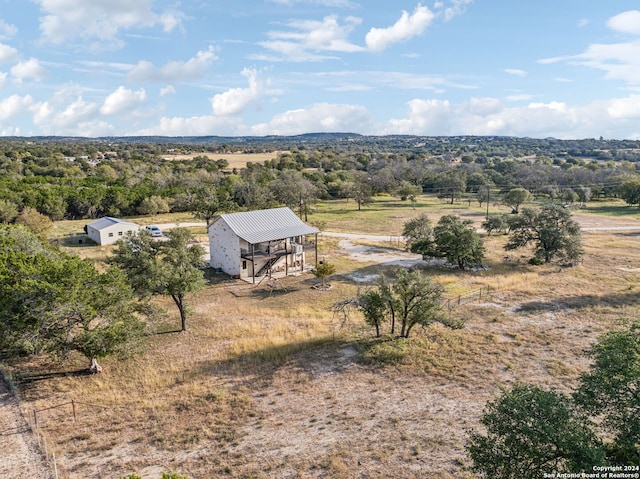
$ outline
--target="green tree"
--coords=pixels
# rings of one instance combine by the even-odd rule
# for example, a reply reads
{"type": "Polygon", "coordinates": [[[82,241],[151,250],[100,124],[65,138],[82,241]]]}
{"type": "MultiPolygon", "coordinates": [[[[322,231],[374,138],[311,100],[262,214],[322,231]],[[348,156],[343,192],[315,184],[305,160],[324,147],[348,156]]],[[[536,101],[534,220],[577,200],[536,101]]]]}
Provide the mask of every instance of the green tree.
{"type": "Polygon", "coordinates": [[[396,190],[396,194],[400,197],[401,201],[405,201],[408,199],[413,199],[422,192],[422,189],[418,186],[407,181],[402,181],[400,185],[396,190]]]}
{"type": "Polygon", "coordinates": [[[558,205],[549,204],[539,209],[524,208],[521,214],[510,219],[510,235],[505,250],[512,250],[531,245],[534,249],[534,255],[548,263],[554,259],[572,263],[579,261],[583,254],[579,224],[572,219],[570,211],[558,205]]]}
{"type": "Polygon", "coordinates": [[[582,375],[580,386],[574,396],[577,403],[602,420],[602,424],[614,439],[609,446],[611,459],[617,464],[640,465],[640,323],[635,323],[625,330],[606,333],[591,349],[588,354],[593,360],[590,370],[582,375]]]}
{"type": "Polygon", "coordinates": [[[24,207],[16,218],[15,223],[26,227],[38,234],[44,234],[52,228],[53,224],[50,218],[40,213],[36,209],[29,207],[24,207]]]}
{"type": "Polygon", "coordinates": [[[313,269],[313,273],[316,277],[321,279],[321,285],[322,289],[325,289],[325,282],[326,278],[330,276],[336,272],[336,268],[333,264],[326,261],[322,261],[317,267],[313,269]]]}
{"type": "Polygon", "coordinates": [[[99,273],[90,262],[61,252],[23,230],[16,232],[8,230],[0,234],[0,313],[3,319],[0,325],[0,348],[11,354],[30,353],[52,353],[63,357],[70,351],[77,351],[89,359],[89,370],[95,373],[101,370],[98,359],[114,354],[130,351],[133,345],[141,338],[144,326],[139,317],[140,308],[122,273],[112,268],[99,273]],[[18,243],[17,238],[28,241],[18,243]]]}
{"type": "Polygon", "coordinates": [[[358,306],[362,312],[366,323],[375,328],[377,337],[381,337],[381,332],[380,328],[386,319],[388,310],[387,304],[380,290],[369,290],[358,298],[358,306]]]}
{"type": "Polygon", "coordinates": [[[151,196],[143,199],[137,209],[138,213],[144,215],[155,215],[161,213],[167,213],[171,210],[169,202],[167,199],[156,195],[151,196]]]}
{"type": "Polygon", "coordinates": [[[473,463],[472,469],[482,477],[489,479],[539,479],[545,472],[568,471],[573,473],[592,472],[595,465],[602,465],[604,460],[604,449],[584,418],[576,412],[569,398],[560,393],[543,390],[537,386],[518,385],[504,392],[500,398],[488,404],[480,421],[486,429],[486,434],[471,433],[467,450],[473,463]]]}
{"type": "MultiPolygon", "coordinates": [[[[418,325],[425,327],[436,322],[444,324],[449,324],[442,308],[441,299],[444,288],[440,283],[432,280],[419,270],[412,270],[400,269],[397,274],[396,281],[389,286],[391,297],[387,300],[387,304],[392,303],[395,310],[396,317],[400,324],[400,336],[407,339],[414,327],[418,325]]],[[[380,292],[383,298],[387,294],[384,290],[380,292]]]]}
{"type": "Polygon", "coordinates": [[[223,212],[228,212],[233,210],[235,206],[229,194],[228,190],[219,188],[217,189],[211,186],[198,188],[190,192],[187,202],[187,209],[193,213],[196,218],[205,220],[208,227],[212,222],[214,218],[223,212]]]}
{"type": "Polygon", "coordinates": [[[419,253],[425,256],[446,258],[449,263],[457,265],[460,269],[464,270],[471,264],[483,262],[485,252],[481,237],[475,230],[470,221],[461,221],[457,215],[446,215],[441,217],[433,232],[433,239],[428,239],[414,243],[411,249],[412,252],[419,253]]]}
{"type": "Polygon", "coordinates": [[[144,231],[130,238],[125,238],[119,241],[113,255],[110,259],[110,263],[117,265],[124,270],[129,282],[138,295],[145,297],[158,294],[170,296],[178,309],[181,321],[181,330],[186,331],[187,307],[185,300],[187,295],[198,291],[204,287],[205,283],[201,269],[204,265],[203,256],[205,252],[201,246],[191,244],[194,236],[186,229],[180,227],[164,232],[169,241],[159,242],[153,241],[148,233],[144,231]]]}
{"type": "Polygon", "coordinates": [[[636,178],[632,178],[625,181],[620,185],[619,190],[620,197],[628,204],[631,206],[636,205],[640,206],[640,179],[636,178]]]}
{"type": "Polygon", "coordinates": [[[436,178],[434,185],[438,192],[438,196],[441,198],[449,198],[450,205],[454,203],[455,199],[460,197],[466,190],[466,181],[467,179],[465,170],[449,170],[439,174],[436,178]]]}
{"type": "Polygon", "coordinates": [[[513,188],[504,196],[503,202],[507,205],[512,207],[513,213],[518,214],[520,206],[532,200],[533,196],[529,191],[524,188],[513,188]]]}
{"type": "Polygon", "coordinates": [[[405,239],[405,246],[407,250],[411,251],[414,244],[421,241],[430,240],[432,237],[433,232],[431,222],[426,214],[423,213],[417,217],[405,222],[402,235],[405,239]]]}
{"type": "Polygon", "coordinates": [[[494,232],[504,233],[508,231],[509,227],[509,223],[507,215],[502,214],[500,215],[492,215],[487,218],[485,222],[482,223],[482,226],[485,230],[489,236],[494,232]]]}
{"type": "Polygon", "coordinates": [[[18,206],[14,202],[4,199],[0,199],[0,223],[10,223],[18,216],[19,212],[18,206]]]}

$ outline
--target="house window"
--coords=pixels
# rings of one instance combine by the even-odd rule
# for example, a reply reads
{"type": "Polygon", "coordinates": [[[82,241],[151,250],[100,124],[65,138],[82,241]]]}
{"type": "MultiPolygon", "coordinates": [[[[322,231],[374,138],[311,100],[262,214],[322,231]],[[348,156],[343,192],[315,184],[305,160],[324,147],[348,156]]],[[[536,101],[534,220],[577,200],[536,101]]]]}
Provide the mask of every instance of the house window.
{"type": "Polygon", "coordinates": [[[243,261],[242,264],[242,269],[245,270],[247,269],[247,261],[243,261]]]}
{"type": "Polygon", "coordinates": [[[123,232],[121,231],[119,231],[118,234],[118,236],[123,236],[123,232]]]}
{"type": "Polygon", "coordinates": [[[111,231],[109,234],[108,232],[108,237],[113,237],[113,233],[111,231]]]}

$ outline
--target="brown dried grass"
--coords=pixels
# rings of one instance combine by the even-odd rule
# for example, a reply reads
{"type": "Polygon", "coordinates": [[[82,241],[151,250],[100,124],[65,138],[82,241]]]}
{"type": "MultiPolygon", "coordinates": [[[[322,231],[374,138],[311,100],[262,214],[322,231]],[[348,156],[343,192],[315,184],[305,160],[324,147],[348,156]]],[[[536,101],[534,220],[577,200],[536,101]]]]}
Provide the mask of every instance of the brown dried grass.
{"type": "MultiPolygon", "coordinates": [[[[339,268],[329,292],[310,289],[317,280],[310,275],[282,279],[276,291],[239,282],[225,282],[220,278],[192,300],[194,312],[187,332],[150,336],[147,353],[121,362],[113,359],[104,362],[105,373],[99,376],[63,375],[25,382],[34,373],[84,367],[82,358],[59,365],[36,360],[14,364],[26,406],[30,411],[78,399],[78,419],[74,423],[67,407],[40,413],[42,429],[57,450],[57,456],[74,478],[115,477],[136,471],[175,470],[194,479],[215,477],[298,478],[470,477],[464,447],[467,431],[476,426],[485,403],[503,388],[522,381],[568,391],[588,365],[582,351],[604,331],[618,326],[620,318],[637,317],[640,279],[636,233],[596,232],[584,234],[585,260],[578,268],[531,267],[519,253],[505,263],[502,236],[487,238],[489,271],[467,272],[436,268],[428,271],[448,286],[448,295],[462,294],[487,285],[494,290],[490,298],[451,310],[453,315],[466,321],[466,328],[452,331],[436,325],[406,341],[376,341],[356,316],[344,324],[327,309],[333,302],[355,292],[358,286],[345,275],[359,268],[374,271],[377,267],[330,255],[339,268]]],[[[161,326],[169,330],[179,321],[169,300],[158,300],[169,311],[161,326]]],[[[337,244],[326,243],[327,255],[337,254],[337,244]]]]}

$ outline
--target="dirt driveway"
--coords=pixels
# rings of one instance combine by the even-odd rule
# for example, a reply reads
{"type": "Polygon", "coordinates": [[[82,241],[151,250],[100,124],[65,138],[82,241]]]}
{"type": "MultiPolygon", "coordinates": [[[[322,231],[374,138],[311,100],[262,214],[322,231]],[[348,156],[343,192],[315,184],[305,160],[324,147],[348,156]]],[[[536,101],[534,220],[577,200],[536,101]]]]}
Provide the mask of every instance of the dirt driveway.
{"type": "Polygon", "coordinates": [[[21,415],[16,401],[4,381],[0,377],[0,478],[27,479],[48,479],[52,477],[47,468],[35,444],[24,420],[21,415]]]}

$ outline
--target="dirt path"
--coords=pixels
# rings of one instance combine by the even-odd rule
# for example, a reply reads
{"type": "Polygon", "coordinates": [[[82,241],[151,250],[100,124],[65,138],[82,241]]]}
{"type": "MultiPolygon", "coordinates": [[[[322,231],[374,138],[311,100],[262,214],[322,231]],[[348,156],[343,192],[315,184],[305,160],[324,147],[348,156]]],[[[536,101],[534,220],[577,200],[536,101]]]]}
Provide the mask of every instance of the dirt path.
{"type": "Polygon", "coordinates": [[[0,478],[25,479],[47,479],[52,478],[41,456],[33,442],[24,420],[21,415],[15,399],[8,389],[5,383],[0,378],[0,478]]]}

